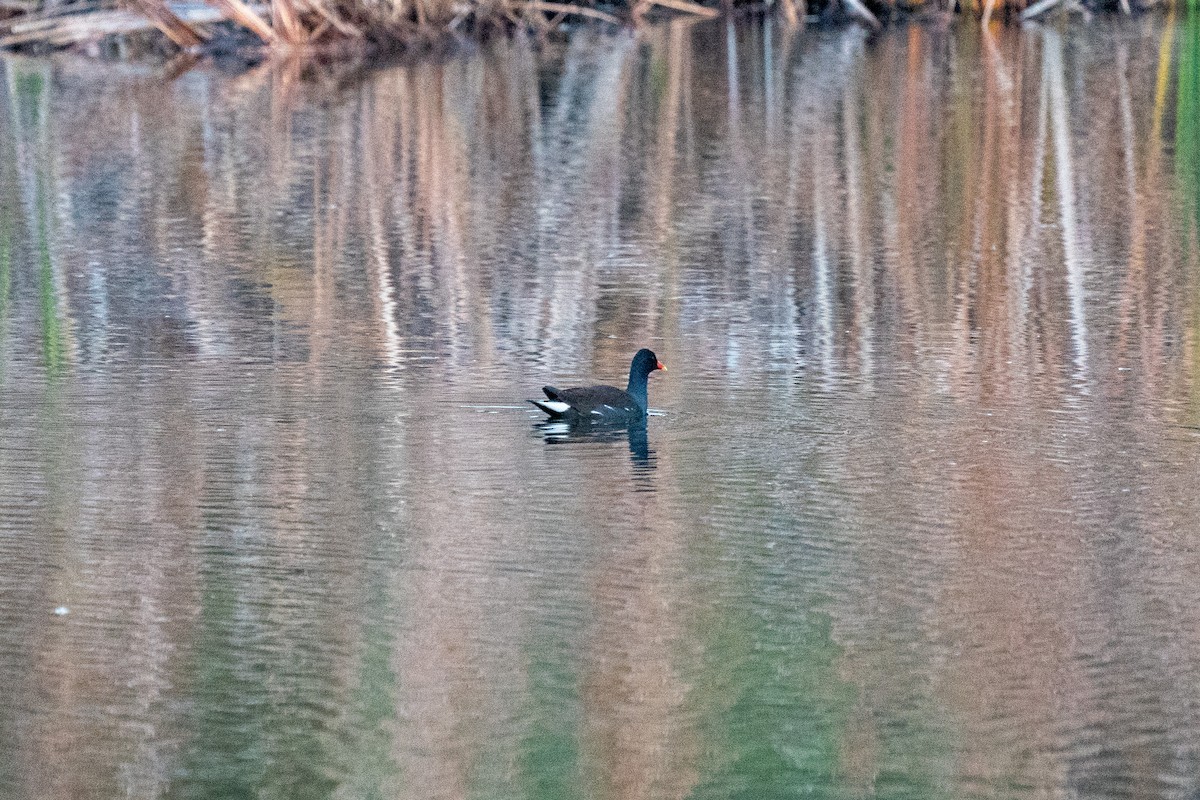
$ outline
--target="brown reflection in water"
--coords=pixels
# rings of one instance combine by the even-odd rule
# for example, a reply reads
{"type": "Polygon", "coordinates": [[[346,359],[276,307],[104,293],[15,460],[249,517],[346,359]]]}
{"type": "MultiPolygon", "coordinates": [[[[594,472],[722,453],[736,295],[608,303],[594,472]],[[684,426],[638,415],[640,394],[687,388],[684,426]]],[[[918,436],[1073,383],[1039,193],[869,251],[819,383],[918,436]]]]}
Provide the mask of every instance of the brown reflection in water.
{"type": "MultiPolygon", "coordinates": [[[[628,506],[619,518],[633,521],[633,527],[600,525],[589,533],[601,538],[605,552],[587,583],[594,620],[585,632],[586,663],[581,690],[584,721],[581,732],[584,763],[583,779],[599,798],[686,798],[701,778],[703,745],[685,714],[688,694],[692,689],[680,673],[679,654],[688,644],[688,611],[695,603],[686,581],[679,581],[679,565],[685,561],[690,527],[675,514],[677,498],[669,491],[600,499],[592,517],[603,519],[616,503],[628,506]]],[[[670,454],[658,466],[669,473],[674,471],[670,454]]]]}

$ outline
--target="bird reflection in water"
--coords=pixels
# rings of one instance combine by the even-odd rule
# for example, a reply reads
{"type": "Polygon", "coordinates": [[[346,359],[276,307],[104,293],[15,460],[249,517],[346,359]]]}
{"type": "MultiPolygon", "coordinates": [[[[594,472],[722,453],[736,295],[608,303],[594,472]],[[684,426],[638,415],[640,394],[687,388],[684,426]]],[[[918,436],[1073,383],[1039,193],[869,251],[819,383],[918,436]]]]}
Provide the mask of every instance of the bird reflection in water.
{"type": "MultiPolygon", "coordinates": [[[[571,444],[627,442],[635,476],[641,475],[645,476],[656,468],[656,457],[654,451],[650,450],[647,423],[643,420],[625,425],[585,425],[562,422],[542,422],[532,426],[542,434],[547,444],[571,444]]],[[[650,491],[654,487],[646,486],[650,491]]]]}

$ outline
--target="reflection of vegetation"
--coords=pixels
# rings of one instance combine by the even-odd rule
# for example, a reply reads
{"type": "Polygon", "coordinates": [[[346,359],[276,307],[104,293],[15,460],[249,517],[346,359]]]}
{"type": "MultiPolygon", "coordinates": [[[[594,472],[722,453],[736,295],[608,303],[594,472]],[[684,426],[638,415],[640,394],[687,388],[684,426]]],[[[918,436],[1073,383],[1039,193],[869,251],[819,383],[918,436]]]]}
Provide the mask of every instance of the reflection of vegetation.
{"type": "Polygon", "coordinates": [[[49,175],[54,162],[48,153],[43,152],[49,141],[46,129],[49,124],[46,112],[48,83],[41,72],[16,72],[12,85],[17,122],[31,131],[26,137],[35,154],[29,167],[35,174],[26,177],[26,185],[32,188],[35,219],[32,226],[36,232],[37,276],[42,326],[43,353],[47,369],[52,374],[59,372],[64,364],[67,348],[65,334],[59,312],[59,289],[55,273],[51,251],[51,216],[48,197],[52,191],[49,175]]]}
{"type": "Polygon", "coordinates": [[[58,311],[57,289],[49,242],[49,216],[46,206],[46,191],[39,171],[36,200],[37,216],[36,224],[37,232],[38,271],[44,354],[47,370],[52,374],[59,372],[63,365],[66,348],[64,334],[58,311]]]}
{"type": "MultiPolygon", "coordinates": [[[[935,668],[909,646],[919,635],[922,621],[913,608],[904,605],[880,610],[878,619],[857,619],[858,639],[869,639],[869,647],[848,654],[835,634],[834,622],[847,616],[826,611],[828,587],[855,557],[849,552],[826,555],[785,539],[776,539],[767,556],[755,555],[762,542],[750,533],[734,553],[722,546],[701,556],[701,561],[743,565],[737,577],[738,589],[697,619],[693,628],[705,639],[705,656],[695,667],[688,711],[698,719],[701,758],[695,798],[818,798],[866,795],[911,800],[936,800],[952,796],[954,726],[927,683],[935,668]]],[[[806,524],[793,516],[787,500],[738,486],[734,494],[724,495],[717,504],[738,509],[736,517],[751,531],[757,518],[806,524]]],[[[781,480],[786,485],[811,470],[814,475],[830,465],[815,457],[810,463],[794,460],[799,472],[781,480]]],[[[882,576],[888,574],[888,566],[868,562],[861,569],[882,576]]],[[[771,467],[760,464],[764,484],[771,467]]]]}
{"type": "MultiPolygon", "coordinates": [[[[4,378],[5,359],[3,351],[7,341],[8,327],[12,304],[11,297],[12,273],[16,218],[19,201],[16,197],[18,183],[15,170],[16,160],[15,147],[6,146],[0,158],[0,383],[4,378]]],[[[8,145],[8,141],[0,141],[0,144],[8,145]]]]}
{"type": "Polygon", "coordinates": [[[705,692],[714,694],[704,702],[717,704],[704,735],[712,752],[724,754],[724,761],[699,766],[710,769],[693,795],[700,798],[782,798],[830,795],[838,781],[840,750],[855,691],[837,676],[838,646],[832,641],[829,618],[821,613],[802,610],[784,613],[778,607],[773,614],[751,608],[730,614],[713,642],[711,672],[705,692]]]}
{"type": "Polygon", "coordinates": [[[255,620],[248,612],[245,595],[259,589],[246,569],[229,560],[220,559],[204,571],[206,586],[201,603],[200,628],[194,648],[195,662],[192,691],[195,713],[187,728],[193,733],[183,761],[183,776],[172,788],[171,797],[218,798],[285,798],[295,800],[330,797],[337,783],[326,772],[331,762],[324,737],[324,713],[332,706],[323,695],[330,689],[330,671],[313,653],[298,658],[290,641],[276,639],[279,620],[255,620]]]}
{"type": "MultiPolygon", "coordinates": [[[[732,612],[714,642],[703,702],[710,705],[704,752],[723,755],[723,760],[699,765],[708,770],[694,796],[698,798],[774,798],[842,796],[846,793],[848,762],[864,764],[875,792],[881,797],[929,800],[948,796],[951,742],[936,704],[922,702],[928,692],[920,685],[877,684],[876,677],[865,677],[862,687],[852,686],[838,673],[844,662],[842,649],[833,638],[831,617],[801,598],[794,609],[784,604],[759,609],[750,601],[745,612],[732,612]],[[865,707],[865,717],[852,720],[865,707]]],[[[881,657],[895,660],[893,667],[900,676],[927,675],[928,665],[906,665],[905,636],[892,647],[883,642],[881,657]]]]}
{"type": "MultiPolygon", "coordinates": [[[[832,619],[821,610],[813,588],[799,583],[804,579],[782,567],[790,558],[782,548],[772,550],[770,559],[760,560],[745,552],[730,554],[722,547],[702,559],[745,564],[738,579],[739,589],[696,620],[695,629],[706,633],[705,657],[697,664],[690,701],[699,719],[702,752],[695,798],[787,798],[805,796],[822,797],[836,793],[856,690],[839,675],[843,652],[833,637],[832,619]]],[[[755,492],[724,500],[742,509],[738,516],[748,522],[766,515],[776,519],[788,513],[771,498],[755,492]]]]}
{"type": "Polygon", "coordinates": [[[919,636],[920,621],[907,615],[889,618],[886,624],[898,628],[896,639],[882,644],[879,655],[883,672],[875,674],[882,684],[875,687],[879,696],[866,704],[877,741],[874,788],[878,796],[900,800],[936,800],[955,796],[953,789],[960,775],[953,758],[955,742],[962,738],[949,715],[953,712],[942,704],[946,698],[932,695],[929,677],[937,669],[922,657],[907,652],[910,642],[919,636]]]}
{"type": "Polygon", "coordinates": [[[387,593],[382,579],[372,577],[379,583],[372,587],[371,600],[367,606],[373,611],[363,627],[363,649],[356,687],[350,696],[350,724],[346,733],[344,764],[347,777],[348,796],[365,800],[381,800],[395,796],[393,789],[400,777],[392,752],[395,739],[392,724],[395,717],[397,676],[390,663],[396,640],[387,610],[387,593]]]}
{"type": "MultiPolygon", "coordinates": [[[[13,210],[9,207],[6,195],[0,194],[0,382],[4,376],[4,367],[3,350],[7,337],[8,321],[10,314],[10,297],[12,276],[13,244],[13,210]]],[[[13,185],[10,176],[0,163],[0,192],[5,187],[13,185]]]]}
{"type": "Polygon", "coordinates": [[[264,663],[256,663],[233,642],[238,621],[237,585],[213,569],[206,577],[209,584],[202,599],[198,638],[194,645],[197,660],[192,693],[196,711],[189,723],[192,739],[184,760],[185,780],[173,787],[171,797],[213,797],[242,798],[255,796],[265,773],[260,751],[267,720],[264,683],[268,680],[264,663]]]}
{"type": "Polygon", "coordinates": [[[1177,58],[1178,69],[1175,128],[1175,160],[1177,177],[1191,217],[1190,234],[1195,235],[1195,226],[1200,225],[1200,120],[1197,116],[1200,112],[1200,13],[1197,9],[1197,0],[1188,0],[1189,11],[1186,15],[1177,58]]]}
{"type": "Polygon", "coordinates": [[[548,655],[534,660],[530,667],[531,729],[522,743],[520,771],[522,797],[532,800],[570,799],[582,796],[579,768],[579,722],[576,711],[579,706],[574,673],[559,659],[548,655]]]}
{"type": "MultiPolygon", "coordinates": [[[[1176,181],[1181,200],[1180,209],[1185,218],[1182,228],[1183,253],[1193,248],[1200,234],[1200,134],[1200,120],[1196,119],[1200,111],[1200,9],[1198,0],[1188,0],[1185,19],[1181,25],[1183,35],[1178,49],[1174,148],[1176,181]]],[[[1170,66],[1171,39],[1176,27],[1173,23],[1174,9],[1172,5],[1172,13],[1165,30],[1159,69],[1159,90],[1156,99],[1156,113],[1164,104],[1170,66]]],[[[1193,326],[1200,328],[1200,303],[1193,303],[1193,326]]],[[[1193,420],[1200,409],[1193,398],[1192,410],[1193,420]]],[[[1157,134],[1151,142],[1156,146],[1162,146],[1157,134]]],[[[1200,358],[1199,351],[1194,358],[1200,358]]],[[[1159,133],[1157,124],[1155,134],[1159,133]]]]}
{"type": "Polygon", "coordinates": [[[40,71],[24,71],[17,63],[9,66],[13,76],[11,89],[16,107],[15,118],[19,125],[37,129],[44,123],[41,112],[46,80],[40,71]]]}

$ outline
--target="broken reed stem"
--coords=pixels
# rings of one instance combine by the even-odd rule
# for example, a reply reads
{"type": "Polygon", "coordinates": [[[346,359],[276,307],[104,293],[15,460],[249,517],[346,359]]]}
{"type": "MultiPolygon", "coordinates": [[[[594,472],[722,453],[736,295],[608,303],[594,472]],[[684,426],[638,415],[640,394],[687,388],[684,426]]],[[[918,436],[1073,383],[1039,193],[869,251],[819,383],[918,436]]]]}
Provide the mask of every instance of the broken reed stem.
{"type": "Polygon", "coordinates": [[[523,5],[528,9],[545,13],[550,13],[574,15],[601,20],[616,25],[621,25],[621,20],[613,15],[593,9],[571,4],[560,3],[543,0],[528,0],[523,5]]]}
{"type": "Polygon", "coordinates": [[[127,7],[145,16],[164,35],[183,50],[190,50],[202,44],[204,39],[196,29],[189,25],[172,12],[163,0],[124,0],[127,7]]]}
{"type": "Polygon", "coordinates": [[[279,38],[273,28],[269,25],[242,0],[205,0],[208,4],[218,9],[229,19],[248,29],[262,40],[266,44],[271,45],[278,44],[279,38]]]}
{"type": "Polygon", "coordinates": [[[704,18],[715,18],[720,16],[721,12],[716,9],[710,8],[688,0],[649,0],[650,4],[657,5],[686,13],[692,14],[704,18]]]}
{"type": "Polygon", "coordinates": [[[308,37],[292,0],[272,0],[271,5],[272,25],[284,42],[290,45],[303,45],[308,37]]]}

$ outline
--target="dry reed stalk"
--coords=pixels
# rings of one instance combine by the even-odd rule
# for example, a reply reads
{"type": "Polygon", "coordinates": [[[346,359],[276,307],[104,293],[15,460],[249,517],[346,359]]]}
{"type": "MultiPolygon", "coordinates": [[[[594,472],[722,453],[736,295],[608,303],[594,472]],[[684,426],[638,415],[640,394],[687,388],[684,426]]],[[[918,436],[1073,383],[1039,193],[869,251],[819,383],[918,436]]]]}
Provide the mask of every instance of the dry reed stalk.
{"type": "MultiPolygon", "coordinates": [[[[522,6],[531,10],[549,13],[576,15],[604,21],[616,25],[621,25],[621,20],[613,15],[593,9],[571,4],[552,2],[545,0],[527,0],[522,6]]],[[[672,0],[672,2],[684,2],[684,0],[672,0]]]]}
{"type": "Polygon", "coordinates": [[[273,45],[278,43],[279,38],[272,28],[242,0],[204,0],[209,4],[218,9],[229,19],[246,28],[256,35],[266,44],[273,45]]]}
{"type": "MultiPolygon", "coordinates": [[[[648,0],[650,4],[657,5],[686,13],[690,13],[703,18],[714,18],[719,17],[721,12],[715,9],[703,6],[689,0],[648,0]]],[[[728,2],[728,0],[723,0],[723,2],[728,2]]]]}
{"type": "MultiPolygon", "coordinates": [[[[82,3],[65,7],[56,5],[41,10],[37,5],[31,4],[23,12],[18,6],[11,6],[11,10],[19,15],[3,20],[3,24],[10,26],[14,30],[21,25],[29,25],[37,23],[52,24],[52,21],[67,15],[78,16],[84,12],[100,8],[98,3],[82,3]]],[[[0,5],[0,10],[4,10],[6,6],[0,5]]]]}
{"type": "Polygon", "coordinates": [[[539,36],[544,35],[559,24],[568,15],[561,11],[556,12],[551,9],[540,10],[527,3],[523,3],[518,11],[510,9],[509,19],[516,25],[533,28],[537,30],[539,36]],[[548,18],[544,15],[549,13],[554,15],[548,18]]]}
{"type": "MultiPolygon", "coordinates": [[[[502,16],[510,24],[518,28],[520,28],[530,23],[531,19],[509,5],[502,6],[502,16]]],[[[496,20],[488,20],[494,23],[496,20]]]]}
{"type": "Polygon", "coordinates": [[[48,17],[38,14],[21,18],[11,24],[8,30],[14,35],[30,34],[42,31],[51,30],[71,20],[60,15],[48,17]]]}
{"type": "Polygon", "coordinates": [[[177,79],[192,69],[201,59],[200,53],[192,52],[186,52],[184,53],[179,53],[164,65],[162,77],[165,83],[170,83],[177,79]]]}
{"type": "Polygon", "coordinates": [[[323,19],[311,33],[309,37],[309,42],[314,42],[319,41],[322,36],[332,29],[332,26],[327,19],[323,19]]]}
{"type": "Polygon", "coordinates": [[[324,20],[309,37],[309,41],[317,40],[330,26],[348,39],[362,39],[366,34],[357,27],[348,23],[340,18],[334,9],[330,9],[322,2],[318,1],[311,4],[310,8],[324,20]]]}
{"type": "MultiPolygon", "coordinates": [[[[87,41],[93,41],[109,35],[128,34],[157,27],[141,10],[127,9],[101,9],[82,14],[59,15],[51,17],[39,16],[32,20],[25,19],[11,26],[9,35],[0,35],[0,49],[33,44],[42,44],[60,47],[75,45],[87,41]]],[[[205,8],[189,8],[180,18],[190,27],[199,24],[209,24],[221,21],[222,17],[216,10],[205,8]]]]}
{"type": "Polygon", "coordinates": [[[272,25],[278,36],[288,45],[302,45],[307,41],[308,37],[295,6],[293,0],[271,0],[271,6],[272,25]]]}

